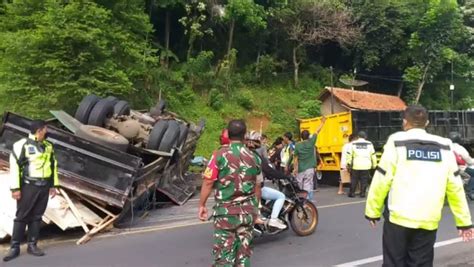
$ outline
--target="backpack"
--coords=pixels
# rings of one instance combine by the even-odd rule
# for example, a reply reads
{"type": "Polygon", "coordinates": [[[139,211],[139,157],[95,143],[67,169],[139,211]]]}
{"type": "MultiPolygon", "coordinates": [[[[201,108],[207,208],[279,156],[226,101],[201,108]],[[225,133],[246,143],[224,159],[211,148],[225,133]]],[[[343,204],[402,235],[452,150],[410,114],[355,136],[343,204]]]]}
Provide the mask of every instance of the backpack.
{"type": "Polygon", "coordinates": [[[452,152],[454,153],[456,160],[456,162],[458,166],[462,166],[466,165],[466,161],[462,158],[462,156],[454,151],[452,152]]]}

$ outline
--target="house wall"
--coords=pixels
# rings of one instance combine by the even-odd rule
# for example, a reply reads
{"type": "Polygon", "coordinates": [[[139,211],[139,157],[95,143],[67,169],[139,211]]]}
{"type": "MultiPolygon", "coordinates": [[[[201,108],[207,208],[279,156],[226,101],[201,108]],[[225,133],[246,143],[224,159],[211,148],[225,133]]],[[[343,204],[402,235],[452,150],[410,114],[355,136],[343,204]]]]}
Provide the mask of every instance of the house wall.
{"type": "MultiPolygon", "coordinates": [[[[326,115],[330,115],[331,113],[331,98],[329,95],[321,104],[321,114],[325,116],[326,115]]],[[[341,104],[335,97],[334,99],[334,105],[333,110],[334,108],[334,113],[337,113],[349,111],[350,110],[341,105],[341,104]]]]}

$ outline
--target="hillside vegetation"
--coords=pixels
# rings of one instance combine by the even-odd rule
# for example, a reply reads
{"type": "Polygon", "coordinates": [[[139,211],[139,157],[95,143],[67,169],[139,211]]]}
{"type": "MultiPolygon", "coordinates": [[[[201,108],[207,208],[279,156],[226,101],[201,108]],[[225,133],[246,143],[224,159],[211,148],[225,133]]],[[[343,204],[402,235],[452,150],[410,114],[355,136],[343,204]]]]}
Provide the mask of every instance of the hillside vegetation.
{"type": "Polygon", "coordinates": [[[230,118],[245,118],[253,130],[264,130],[272,139],[286,131],[296,131],[296,118],[319,116],[319,104],[315,98],[325,86],[349,87],[340,81],[363,80],[369,84],[356,89],[399,95],[408,103],[420,103],[432,109],[464,109],[473,107],[474,33],[474,0],[395,0],[391,1],[307,0],[104,0],[86,1],[21,0],[0,2],[0,111],[13,111],[32,117],[48,117],[49,109],[64,109],[72,114],[84,95],[93,93],[102,96],[112,95],[129,100],[136,109],[150,108],[160,96],[168,101],[169,109],[192,121],[205,117],[207,126],[196,153],[207,157],[217,145],[219,132],[230,118]],[[450,84],[455,86],[452,102],[450,84]]]}

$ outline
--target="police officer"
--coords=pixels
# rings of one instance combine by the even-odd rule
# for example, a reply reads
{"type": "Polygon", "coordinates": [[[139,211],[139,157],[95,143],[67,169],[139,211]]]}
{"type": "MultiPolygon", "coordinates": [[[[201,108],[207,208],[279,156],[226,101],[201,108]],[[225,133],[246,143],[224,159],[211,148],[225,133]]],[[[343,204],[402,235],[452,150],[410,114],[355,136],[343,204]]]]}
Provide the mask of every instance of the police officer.
{"type": "Polygon", "coordinates": [[[43,256],[44,252],[37,247],[37,243],[41,224],[41,220],[47,206],[49,195],[53,197],[56,195],[56,187],[58,187],[58,181],[57,162],[54,155],[53,145],[46,140],[47,127],[44,121],[36,120],[31,123],[29,136],[14,143],[12,152],[10,156],[10,173],[12,197],[17,201],[17,210],[14,224],[10,250],[2,260],[9,261],[19,256],[20,252],[20,243],[23,238],[26,226],[28,226],[27,252],[35,256],[43,256]]]}
{"type": "Polygon", "coordinates": [[[204,173],[200,199],[198,216],[200,220],[204,221],[208,220],[208,211],[206,207],[206,202],[214,187],[215,188],[214,225],[213,266],[250,266],[252,234],[255,219],[258,213],[258,200],[256,194],[259,190],[260,185],[257,181],[257,177],[260,173],[260,160],[258,156],[243,144],[246,131],[245,121],[239,120],[231,120],[227,126],[230,144],[223,146],[214,153],[204,173]]]}
{"type": "Polygon", "coordinates": [[[370,176],[370,170],[375,168],[376,164],[377,165],[375,152],[373,144],[369,141],[366,140],[367,136],[365,132],[361,131],[357,133],[356,139],[352,143],[348,152],[347,159],[348,157],[347,167],[350,171],[351,179],[351,184],[350,191],[348,196],[352,198],[355,197],[355,190],[358,183],[360,182],[361,187],[360,193],[360,197],[365,197],[367,187],[370,176]]]}
{"type": "Polygon", "coordinates": [[[434,246],[436,238],[436,233],[442,214],[443,205],[446,197],[453,213],[455,222],[463,241],[469,241],[472,237],[472,225],[471,218],[458,169],[450,140],[426,132],[425,128],[428,124],[428,115],[426,109],[421,106],[416,105],[407,107],[403,114],[403,131],[391,135],[385,145],[383,154],[377,168],[369,191],[365,213],[366,217],[374,228],[381,215],[385,205],[383,236],[383,266],[433,266],[434,246]]]}

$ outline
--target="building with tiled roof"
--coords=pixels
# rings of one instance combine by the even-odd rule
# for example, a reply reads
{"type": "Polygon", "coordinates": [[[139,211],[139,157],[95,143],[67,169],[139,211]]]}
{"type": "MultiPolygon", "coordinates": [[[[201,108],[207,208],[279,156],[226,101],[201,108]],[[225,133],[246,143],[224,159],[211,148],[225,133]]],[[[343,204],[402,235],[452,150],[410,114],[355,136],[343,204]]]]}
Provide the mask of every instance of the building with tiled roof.
{"type": "Polygon", "coordinates": [[[353,110],[392,111],[400,111],[406,109],[406,104],[401,98],[397,96],[375,93],[364,91],[360,91],[348,89],[332,87],[326,87],[321,93],[318,98],[321,102],[321,111],[322,115],[325,115],[353,110]],[[333,97],[330,97],[332,93],[333,97]]]}

